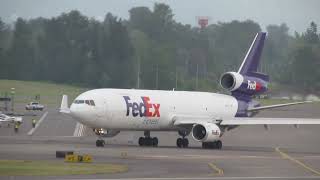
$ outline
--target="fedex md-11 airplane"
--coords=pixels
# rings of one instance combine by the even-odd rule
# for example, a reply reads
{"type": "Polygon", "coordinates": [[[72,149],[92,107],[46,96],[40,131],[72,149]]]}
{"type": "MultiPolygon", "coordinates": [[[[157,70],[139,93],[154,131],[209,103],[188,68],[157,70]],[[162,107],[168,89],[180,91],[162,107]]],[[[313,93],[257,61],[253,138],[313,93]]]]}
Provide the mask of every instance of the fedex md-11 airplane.
{"type": "Polygon", "coordinates": [[[95,145],[99,147],[104,146],[105,142],[102,138],[116,136],[121,130],[144,131],[144,137],[139,137],[139,146],[158,146],[158,138],[150,136],[150,131],[177,131],[181,137],[177,139],[177,147],[188,147],[189,142],[186,136],[191,133],[193,139],[202,143],[202,148],[222,149],[222,144],[221,137],[226,132],[241,125],[251,125],[290,124],[294,125],[303,124],[320,124],[320,119],[270,118],[260,118],[252,117],[257,111],[268,109],[304,103],[307,102],[299,102],[266,106],[260,106],[258,102],[254,101],[252,97],[266,92],[269,80],[269,76],[258,72],[258,67],[262,50],[266,36],[265,32],[258,32],[255,37],[238,71],[225,73],[221,76],[220,83],[223,88],[231,92],[231,95],[203,92],[175,91],[151,90],[125,89],[96,89],[85,92],[79,95],[74,101],[69,108],[67,95],[63,95],[60,110],[60,112],[70,115],[77,121],[93,129],[99,137],[95,145]]]}

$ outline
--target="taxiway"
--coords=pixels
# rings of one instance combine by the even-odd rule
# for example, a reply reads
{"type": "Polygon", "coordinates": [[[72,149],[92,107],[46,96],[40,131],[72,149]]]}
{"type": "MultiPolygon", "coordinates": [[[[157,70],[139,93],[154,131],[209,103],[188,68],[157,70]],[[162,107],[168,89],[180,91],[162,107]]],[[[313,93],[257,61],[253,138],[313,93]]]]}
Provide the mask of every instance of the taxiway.
{"type": "MultiPolygon", "coordinates": [[[[76,122],[58,113],[56,109],[52,107],[42,112],[38,112],[36,117],[40,119],[47,112],[46,116],[32,135],[27,134],[32,129],[30,119],[34,116],[26,117],[20,132],[14,135],[12,128],[1,127],[0,132],[0,159],[43,160],[62,161],[55,158],[55,150],[72,150],[78,153],[92,155],[95,163],[105,162],[123,164],[127,165],[129,169],[127,173],[106,175],[64,176],[37,177],[23,176],[14,177],[14,179],[139,179],[143,178],[150,179],[320,179],[320,151],[319,126],[304,125],[297,129],[292,126],[271,126],[267,132],[263,126],[242,126],[225,134],[222,140],[224,144],[222,150],[209,150],[201,149],[201,143],[193,141],[189,136],[190,148],[184,149],[176,148],[175,143],[179,133],[173,132],[151,132],[151,135],[159,137],[159,147],[138,147],[137,140],[144,132],[122,132],[117,136],[106,140],[106,146],[98,149],[95,145],[96,138],[90,129],[86,129],[81,137],[74,137],[76,126],[76,122]]],[[[260,112],[259,117],[299,117],[320,118],[320,103],[301,105],[260,112]]],[[[11,177],[1,177],[6,179],[11,177]]]]}

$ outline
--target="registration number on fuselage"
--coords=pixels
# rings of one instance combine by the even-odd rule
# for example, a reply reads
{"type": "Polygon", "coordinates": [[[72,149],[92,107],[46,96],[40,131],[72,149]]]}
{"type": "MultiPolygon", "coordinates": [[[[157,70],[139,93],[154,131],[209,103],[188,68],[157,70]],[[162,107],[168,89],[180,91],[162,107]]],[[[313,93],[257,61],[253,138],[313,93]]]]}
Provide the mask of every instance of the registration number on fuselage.
{"type": "Polygon", "coordinates": [[[143,125],[157,125],[159,123],[159,119],[144,119],[142,122],[143,125]]]}

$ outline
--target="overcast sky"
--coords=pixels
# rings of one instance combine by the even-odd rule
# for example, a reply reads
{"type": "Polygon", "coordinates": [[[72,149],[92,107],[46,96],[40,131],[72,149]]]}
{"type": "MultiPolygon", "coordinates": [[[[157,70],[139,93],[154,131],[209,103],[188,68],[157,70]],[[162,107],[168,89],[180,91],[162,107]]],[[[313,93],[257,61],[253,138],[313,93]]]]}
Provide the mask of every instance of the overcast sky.
{"type": "Polygon", "coordinates": [[[186,24],[196,25],[196,16],[206,16],[210,17],[210,23],[215,23],[219,21],[225,22],[233,20],[242,20],[251,19],[259,23],[263,29],[269,24],[280,24],[284,21],[289,27],[291,33],[295,31],[302,32],[308,27],[311,21],[316,22],[319,26],[320,22],[320,0],[157,0],[70,0],[0,0],[0,18],[6,22],[12,22],[18,17],[28,18],[57,16],[63,12],[68,12],[75,9],[80,11],[85,15],[99,19],[103,19],[106,13],[110,12],[115,15],[122,18],[128,19],[129,15],[128,10],[137,6],[146,6],[152,8],[155,2],[163,2],[167,4],[172,8],[176,21],[186,24]]]}

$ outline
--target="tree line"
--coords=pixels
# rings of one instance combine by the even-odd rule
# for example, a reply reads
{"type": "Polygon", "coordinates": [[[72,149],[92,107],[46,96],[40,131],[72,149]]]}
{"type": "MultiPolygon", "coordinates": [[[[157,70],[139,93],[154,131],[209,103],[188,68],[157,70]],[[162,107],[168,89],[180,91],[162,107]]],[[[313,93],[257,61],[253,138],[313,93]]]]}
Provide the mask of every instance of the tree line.
{"type": "MultiPolygon", "coordinates": [[[[128,20],[119,18],[108,12],[102,22],[85,16],[76,10],[51,18],[37,18],[29,20],[18,18],[13,27],[0,20],[0,79],[48,81],[71,84],[89,87],[135,88],[156,89],[199,90],[207,91],[218,90],[218,84],[220,76],[223,72],[237,70],[252,40],[257,32],[261,31],[260,25],[252,20],[214,23],[203,29],[175,21],[173,11],[168,5],[161,3],[156,3],[152,9],[145,7],[135,7],[129,10],[130,16],[128,20]]],[[[289,29],[286,24],[267,26],[268,38],[265,45],[261,67],[261,71],[270,74],[273,82],[286,84],[312,92],[317,92],[320,88],[320,37],[315,23],[311,22],[310,26],[302,33],[289,34],[289,29]]]]}

